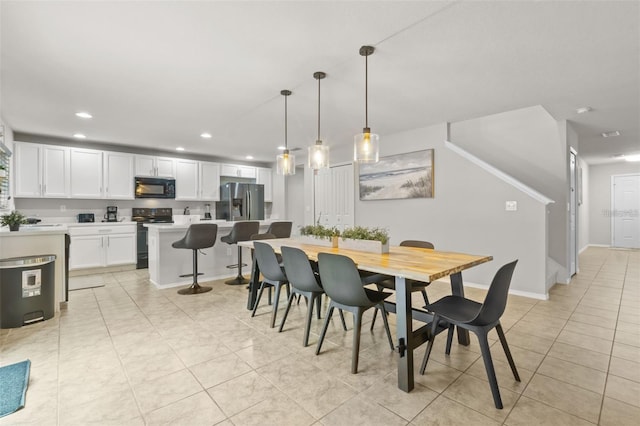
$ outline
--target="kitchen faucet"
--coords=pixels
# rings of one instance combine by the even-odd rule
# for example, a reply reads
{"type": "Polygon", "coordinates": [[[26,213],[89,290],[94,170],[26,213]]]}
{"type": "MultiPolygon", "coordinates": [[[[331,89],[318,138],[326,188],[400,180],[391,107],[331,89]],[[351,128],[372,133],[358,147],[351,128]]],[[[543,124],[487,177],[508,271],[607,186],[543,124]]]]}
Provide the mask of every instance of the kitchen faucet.
{"type": "Polygon", "coordinates": [[[188,206],[186,207],[185,208],[183,212],[184,215],[190,215],[190,210],[188,206]]]}

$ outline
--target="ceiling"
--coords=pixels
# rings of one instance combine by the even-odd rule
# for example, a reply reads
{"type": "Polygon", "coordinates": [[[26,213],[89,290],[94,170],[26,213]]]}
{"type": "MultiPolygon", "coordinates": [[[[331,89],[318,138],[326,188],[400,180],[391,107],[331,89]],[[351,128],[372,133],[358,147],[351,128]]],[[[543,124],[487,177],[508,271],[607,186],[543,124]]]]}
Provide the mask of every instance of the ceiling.
{"type": "Polygon", "coordinates": [[[1,32],[0,115],[15,132],[71,138],[74,133],[85,133],[87,145],[98,142],[172,151],[180,145],[189,153],[211,155],[240,161],[250,154],[257,161],[273,161],[284,140],[284,102],[279,90],[292,89],[288,102],[288,147],[305,149],[317,139],[317,81],[312,77],[315,70],[328,73],[321,86],[321,137],[337,154],[350,152],[354,135],[364,128],[364,59],[357,53],[361,45],[372,44],[377,50],[369,59],[369,124],[384,145],[384,135],[440,123],[460,121],[540,104],[558,120],[569,119],[580,137],[579,156],[592,164],[612,161],[614,154],[640,153],[640,39],[638,2],[562,1],[407,1],[290,1],[282,2],[162,1],[43,2],[3,1],[0,6],[1,32]],[[94,119],[84,120],[74,116],[76,111],[90,111],[94,119]],[[600,133],[619,129],[621,136],[604,139],[600,133]],[[576,114],[577,107],[593,107],[590,113],[576,114]],[[212,139],[200,138],[202,132],[212,133],[212,139]]]}

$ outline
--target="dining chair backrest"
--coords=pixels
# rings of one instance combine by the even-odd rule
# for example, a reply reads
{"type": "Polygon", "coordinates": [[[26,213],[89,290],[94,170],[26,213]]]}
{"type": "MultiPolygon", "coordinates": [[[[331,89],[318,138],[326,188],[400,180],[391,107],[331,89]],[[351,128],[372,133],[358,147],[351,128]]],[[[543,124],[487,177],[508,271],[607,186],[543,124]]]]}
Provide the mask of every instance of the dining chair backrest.
{"type": "Polygon", "coordinates": [[[348,257],[340,255],[327,253],[318,253],[318,260],[321,282],[326,293],[331,299],[341,304],[351,306],[365,306],[371,303],[365,291],[355,263],[348,257]]]}
{"type": "Polygon", "coordinates": [[[277,238],[289,238],[291,235],[292,226],[292,222],[288,221],[280,221],[278,222],[272,222],[268,228],[267,233],[273,234],[277,238]]]}
{"type": "Polygon", "coordinates": [[[434,249],[434,245],[431,242],[418,240],[405,240],[400,243],[400,246],[413,247],[419,248],[434,249]]]}
{"type": "Polygon", "coordinates": [[[273,281],[285,281],[286,277],[276,257],[274,250],[269,244],[256,241],[254,244],[254,252],[260,271],[263,275],[266,278],[273,281]]]}
{"type": "Polygon", "coordinates": [[[323,290],[319,284],[306,254],[298,248],[283,246],[281,249],[286,275],[289,281],[292,286],[303,291],[316,292],[322,292],[323,290]]]}
{"type": "Polygon", "coordinates": [[[507,301],[508,291],[513,273],[518,259],[513,262],[506,264],[499,269],[494,277],[487,293],[484,301],[476,317],[468,323],[475,325],[487,325],[498,321],[504,312],[507,301]]]}

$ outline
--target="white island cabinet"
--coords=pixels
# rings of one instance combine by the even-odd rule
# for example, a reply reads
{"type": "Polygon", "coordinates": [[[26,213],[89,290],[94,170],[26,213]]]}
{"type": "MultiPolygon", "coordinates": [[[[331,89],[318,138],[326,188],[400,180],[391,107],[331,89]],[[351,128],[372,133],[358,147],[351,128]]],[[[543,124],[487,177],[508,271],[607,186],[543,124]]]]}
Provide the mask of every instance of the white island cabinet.
{"type": "MultiPolygon", "coordinates": [[[[192,250],[172,248],[172,243],[183,238],[190,224],[144,224],[148,228],[149,274],[151,283],[160,288],[166,288],[192,284],[192,277],[179,277],[183,274],[192,274],[192,250]]],[[[216,221],[201,221],[198,223],[214,223],[218,225],[218,231],[216,243],[212,248],[202,250],[203,254],[198,255],[198,269],[203,275],[197,278],[200,283],[213,280],[232,277],[236,275],[237,270],[227,268],[227,265],[237,263],[237,251],[234,247],[220,241],[220,237],[229,233],[234,222],[216,221]]],[[[243,249],[243,260],[249,265],[243,268],[243,274],[246,278],[250,278],[251,268],[250,253],[248,249],[243,249]]],[[[260,221],[260,232],[265,233],[271,221],[260,221]]]]}

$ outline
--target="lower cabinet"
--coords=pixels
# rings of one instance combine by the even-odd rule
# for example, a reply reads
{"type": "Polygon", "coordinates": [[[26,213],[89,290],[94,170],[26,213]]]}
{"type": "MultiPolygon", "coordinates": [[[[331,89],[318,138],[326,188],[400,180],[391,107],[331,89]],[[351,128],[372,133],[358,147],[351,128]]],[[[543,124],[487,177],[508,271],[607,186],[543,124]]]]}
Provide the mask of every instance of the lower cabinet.
{"type": "Polygon", "coordinates": [[[101,267],[136,263],[136,225],[128,225],[116,226],[87,226],[69,227],[69,233],[71,238],[69,270],[101,267]]]}

